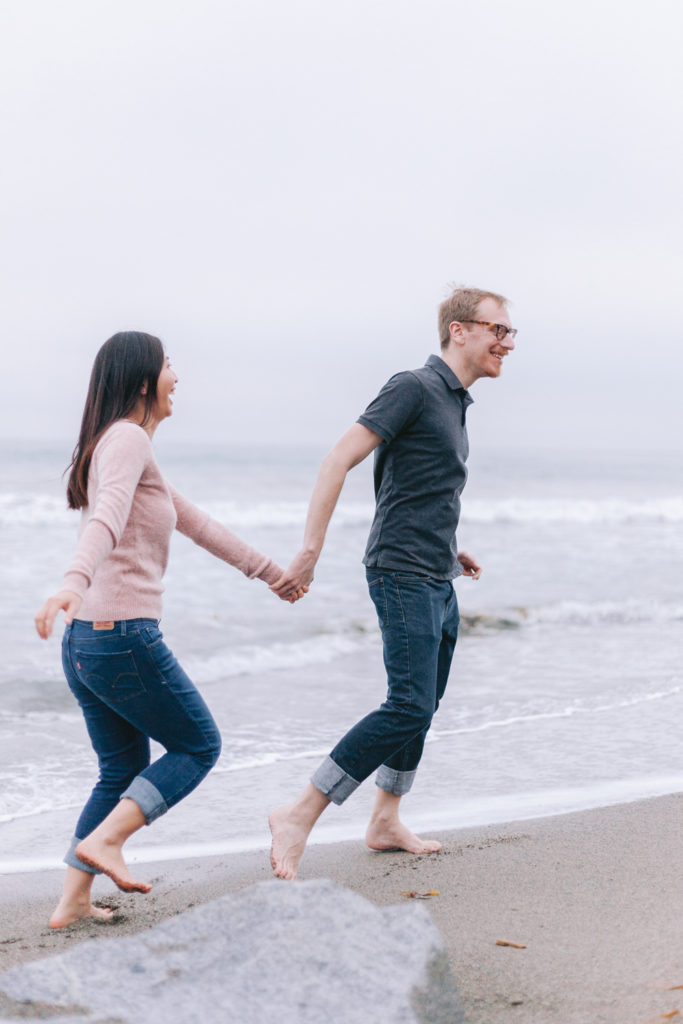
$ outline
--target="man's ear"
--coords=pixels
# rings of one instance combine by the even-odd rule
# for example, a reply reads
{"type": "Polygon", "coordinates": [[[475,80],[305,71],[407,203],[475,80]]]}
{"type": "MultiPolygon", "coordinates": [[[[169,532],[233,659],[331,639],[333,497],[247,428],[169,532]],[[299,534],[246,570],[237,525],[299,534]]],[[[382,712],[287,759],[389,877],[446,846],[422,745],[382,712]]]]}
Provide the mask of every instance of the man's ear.
{"type": "Polygon", "coordinates": [[[449,332],[450,342],[455,345],[461,346],[464,344],[465,336],[461,322],[454,321],[449,324],[449,332]]]}

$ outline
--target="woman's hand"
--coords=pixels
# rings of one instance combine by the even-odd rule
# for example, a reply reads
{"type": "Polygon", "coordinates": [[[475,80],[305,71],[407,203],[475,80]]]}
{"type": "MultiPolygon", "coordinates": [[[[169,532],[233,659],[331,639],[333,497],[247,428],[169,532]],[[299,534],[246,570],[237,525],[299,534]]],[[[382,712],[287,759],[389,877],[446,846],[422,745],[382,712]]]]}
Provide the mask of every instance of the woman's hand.
{"type": "Polygon", "coordinates": [[[82,602],[82,597],[74,592],[67,590],[62,590],[48,599],[37,613],[34,620],[37,631],[41,638],[46,639],[51,635],[55,619],[60,609],[65,611],[64,619],[66,624],[70,624],[77,614],[82,602]]]}
{"type": "Polygon", "coordinates": [[[282,600],[292,604],[301,599],[309,590],[309,586],[302,586],[297,589],[289,591],[287,594],[279,593],[276,595],[282,600]]]}

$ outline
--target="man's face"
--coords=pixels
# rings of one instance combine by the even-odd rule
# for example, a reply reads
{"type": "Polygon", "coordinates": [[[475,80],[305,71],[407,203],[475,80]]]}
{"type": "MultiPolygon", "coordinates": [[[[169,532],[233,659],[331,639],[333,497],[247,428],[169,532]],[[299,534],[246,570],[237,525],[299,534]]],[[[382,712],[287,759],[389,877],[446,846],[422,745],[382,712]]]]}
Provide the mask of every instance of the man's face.
{"type": "MultiPolygon", "coordinates": [[[[509,333],[502,339],[497,341],[495,329],[483,324],[464,322],[462,326],[463,346],[463,354],[473,379],[484,377],[498,377],[501,372],[503,359],[514,349],[514,340],[509,333]]],[[[505,306],[490,298],[486,298],[479,303],[474,319],[490,323],[511,327],[511,322],[505,306]]]]}

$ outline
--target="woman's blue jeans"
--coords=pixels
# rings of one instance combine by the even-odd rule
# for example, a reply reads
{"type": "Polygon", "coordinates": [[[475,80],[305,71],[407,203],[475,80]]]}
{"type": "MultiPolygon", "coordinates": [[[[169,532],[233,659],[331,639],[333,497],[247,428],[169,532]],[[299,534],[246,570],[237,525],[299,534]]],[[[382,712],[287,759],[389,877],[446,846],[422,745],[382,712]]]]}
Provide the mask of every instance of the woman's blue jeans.
{"type": "Polygon", "coordinates": [[[342,738],[312,777],[313,784],[334,803],[340,804],[377,768],[377,785],[388,792],[403,796],[411,788],[423,750],[426,735],[433,716],[445,691],[458,632],[459,617],[456,597],[452,582],[439,580],[421,574],[367,569],[367,577],[370,594],[376,608],[382,633],[384,660],[388,679],[388,693],[383,704],[360,721],[342,738]]]}
{"type": "Polygon", "coordinates": [[[99,762],[99,778],[77,822],[73,843],[65,858],[66,863],[85,871],[92,871],[75,856],[74,847],[97,827],[123,796],[135,800],[149,824],[193,790],[216,763],[221,749],[220,733],[204,700],[165,644],[156,619],[135,619],[106,624],[112,628],[94,629],[94,623],[76,620],[66,628],[62,645],[62,659],[67,681],[83,712],[89,736],[99,762]],[[150,738],[165,746],[166,753],[150,765],[150,738]]]}

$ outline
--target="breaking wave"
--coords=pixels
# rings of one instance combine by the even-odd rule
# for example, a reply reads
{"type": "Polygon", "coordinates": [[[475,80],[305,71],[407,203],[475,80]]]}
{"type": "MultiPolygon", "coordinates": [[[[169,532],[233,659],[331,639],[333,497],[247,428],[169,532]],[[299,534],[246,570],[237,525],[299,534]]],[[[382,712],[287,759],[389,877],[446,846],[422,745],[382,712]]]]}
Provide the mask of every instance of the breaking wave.
{"type": "MultiPolygon", "coordinates": [[[[564,522],[589,525],[615,525],[636,522],[683,523],[683,496],[641,500],[633,500],[613,498],[577,500],[551,498],[545,499],[510,498],[487,501],[479,499],[463,501],[462,522],[487,524],[492,523],[551,524],[564,522]]],[[[241,527],[301,527],[305,520],[307,505],[305,501],[298,502],[274,500],[249,504],[232,501],[212,501],[201,504],[213,517],[237,529],[241,527]]],[[[8,493],[0,496],[0,526],[50,524],[76,524],[77,518],[65,508],[64,498],[46,494],[26,494],[8,493]]],[[[372,519],[373,507],[371,502],[346,502],[342,500],[334,513],[334,523],[339,526],[368,526],[372,519]]]]}

